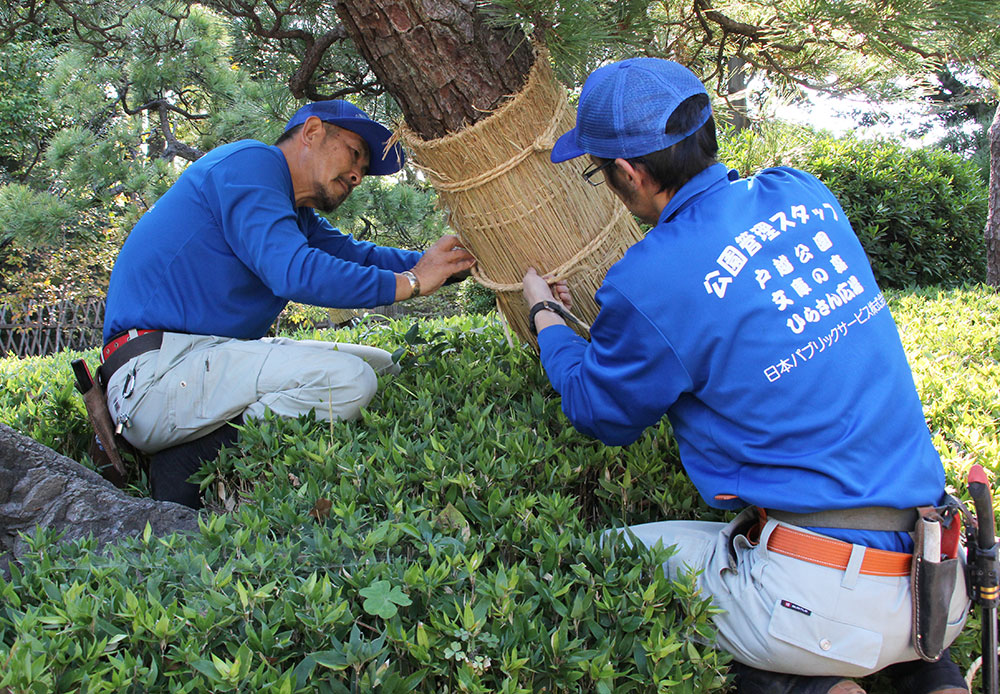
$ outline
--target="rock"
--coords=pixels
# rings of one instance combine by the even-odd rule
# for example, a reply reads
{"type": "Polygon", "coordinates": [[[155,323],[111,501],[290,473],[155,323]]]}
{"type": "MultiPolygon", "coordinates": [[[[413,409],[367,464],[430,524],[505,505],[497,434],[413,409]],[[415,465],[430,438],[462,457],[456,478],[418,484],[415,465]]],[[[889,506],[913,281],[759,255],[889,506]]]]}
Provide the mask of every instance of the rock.
{"type": "Polygon", "coordinates": [[[18,534],[32,535],[37,526],[63,531],[63,542],[93,536],[100,546],[128,537],[141,535],[148,521],[154,535],[165,535],[175,531],[192,531],[197,529],[197,512],[175,503],[132,497],[119,490],[96,473],[4,425],[0,425],[0,573],[7,577],[9,561],[15,561],[27,551],[27,544],[18,534]]]}

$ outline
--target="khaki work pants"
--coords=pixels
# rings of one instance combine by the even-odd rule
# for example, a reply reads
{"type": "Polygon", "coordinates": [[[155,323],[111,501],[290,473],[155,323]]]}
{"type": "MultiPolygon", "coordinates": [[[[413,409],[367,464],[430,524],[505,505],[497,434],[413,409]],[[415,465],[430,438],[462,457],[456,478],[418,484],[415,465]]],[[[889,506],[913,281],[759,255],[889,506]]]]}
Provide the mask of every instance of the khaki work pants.
{"type": "MultiPolygon", "coordinates": [[[[698,585],[723,611],[713,618],[719,634],[717,646],[733,655],[737,661],[761,670],[799,675],[861,677],[896,663],[919,659],[911,644],[911,607],[910,578],[878,576],[858,573],[865,548],[856,544],[846,571],[767,551],[767,540],[779,521],[768,519],[755,545],[736,531],[757,511],[751,507],[729,524],[693,521],[672,521],[645,524],[628,528],[645,546],[676,545],[677,551],[663,566],[668,579],[694,570],[698,585]]],[[[963,627],[968,610],[963,570],[951,600],[945,644],[951,644],[963,627]]]]}
{"type": "Polygon", "coordinates": [[[377,374],[399,373],[388,352],[381,349],[352,344],[282,338],[246,340],[165,332],[161,348],[132,358],[112,375],[107,388],[108,409],[114,422],[123,424],[122,436],[140,450],[150,453],[200,438],[240,415],[251,419],[260,418],[268,408],[279,416],[292,418],[313,411],[319,419],[354,420],[373,397],[377,387],[377,374]]]}

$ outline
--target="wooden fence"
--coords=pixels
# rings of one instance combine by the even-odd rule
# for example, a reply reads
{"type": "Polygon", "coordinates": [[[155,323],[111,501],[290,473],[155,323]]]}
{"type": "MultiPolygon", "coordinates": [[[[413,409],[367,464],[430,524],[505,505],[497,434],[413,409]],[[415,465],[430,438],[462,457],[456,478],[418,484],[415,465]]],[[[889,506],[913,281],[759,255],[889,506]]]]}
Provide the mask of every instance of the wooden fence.
{"type": "MultiPolygon", "coordinates": [[[[64,350],[85,350],[102,345],[102,330],[106,301],[101,297],[75,301],[63,300],[53,304],[47,304],[37,300],[29,300],[19,304],[0,303],[0,357],[12,357],[45,356],[64,350]]],[[[292,325],[281,315],[272,327],[270,334],[274,334],[292,325]]],[[[398,306],[382,306],[373,311],[394,317],[398,312],[398,306]]],[[[313,323],[312,327],[317,328],[335,327],[332,319],[313,323]]]]}
{"type": "Polygon", "coordinates": [[[100,345],[105,305],[103,297],[76,301],[64,300],[48,304],[35,300],[28,300],[18,304],[0,303],[0,357],[44,356],[67,349],[84,350],[100,345]]]}

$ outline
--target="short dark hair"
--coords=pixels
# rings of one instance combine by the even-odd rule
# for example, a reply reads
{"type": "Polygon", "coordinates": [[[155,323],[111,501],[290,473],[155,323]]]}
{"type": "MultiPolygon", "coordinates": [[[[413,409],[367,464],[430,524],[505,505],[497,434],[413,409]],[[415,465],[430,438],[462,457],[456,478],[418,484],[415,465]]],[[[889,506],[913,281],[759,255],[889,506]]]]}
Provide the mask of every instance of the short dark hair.
{"type": "MultiPolygon", "coordinates": [[[[662,190],[677,190],[693,177],[716,162],[718,147],[714,118],[710,115],[707,121],[696,131],[686,138],[665,149],[640,156],[625,159],[634,167],[642,166],[660,185],[662,190]]],[[[665,133],[685,132],[690,129],[699,119],[705,107],[709,105],[709,97],[705,94],[696,94],[683,101],[670,116],[665,127],[665,133]]]]}
{"type": "Polygon", "coordinates": [[[303,124],[299,124],[283,132],[274,143],[274,146],[278,146],[283,142],[291,138],[301,129],[303,124]]]}
{"type": "MultiPolygon", "coordinates": [[[[303,122],[283,132],[275,142],[274,145],[277,146],[283,142],[291,138],[300,131],[304,124],[303,122]]],[[[331,123],[324,121],[323,122],[324,127],[327,134],[334,132],[337,127],[331,123]]]]}

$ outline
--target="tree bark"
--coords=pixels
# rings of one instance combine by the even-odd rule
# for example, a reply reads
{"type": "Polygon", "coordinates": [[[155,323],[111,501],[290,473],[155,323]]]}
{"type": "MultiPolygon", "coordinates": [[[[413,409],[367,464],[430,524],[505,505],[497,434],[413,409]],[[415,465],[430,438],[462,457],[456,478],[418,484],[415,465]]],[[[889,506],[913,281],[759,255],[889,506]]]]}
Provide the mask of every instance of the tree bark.
{"type": "Polygon", "coordinates": [[[728,75],[726,90],[727,95],[738,94],[736,98],[727,98],[728,112],[725,116],[726,120],[739,132],[749,127],[748,106],[746,95],[748,67],[746,61],[736,55],[728,60],[726,71],[728,75]]]}
{"type": "Polygon", "coordinates": [[[533,63],[533,50],[522,34],[490,27],[476,0],[334,0],[334,8],[351,38],[382,84],[399,104],[409,127],[425,139],[434,139],[459,130],[484,118],[501,103],[504,97],[519,92],[524,85],[533,63]]]}
{"type": "Polygon", "coordinates": [[[535,63],[535,49],[520,30],[497,29],[488,22],[489,6],[480,0],[331,0],[336,14],[383,87],[399,102],[407,125],[403,135],[449,213],[449,224],[477,259],[476,279],[497,292],[498,307],[514,334],[537,349],[519,284],[528,266],[574,280],[570,284],[575,312],[585,323],[595,319],[599,309],[593,296],[610,266],[631,245],[642,238],[641,230],[607,186],[594,191],[580,179],[586,158],[555,168],[548,159],[554,138],[571,128],[576,120],[563,88],[554,80],[546,62],[535,63]]]}
{"type": "Polygon", "coordinates": [[[989,130],[990,155],[989,202],[987,222],[985,232],[987,247],[987,283],[994,287],[1000,287],[1000,104],[998,104],[994,119],[989,130]]]}

